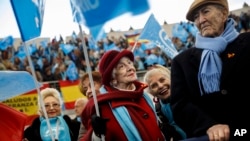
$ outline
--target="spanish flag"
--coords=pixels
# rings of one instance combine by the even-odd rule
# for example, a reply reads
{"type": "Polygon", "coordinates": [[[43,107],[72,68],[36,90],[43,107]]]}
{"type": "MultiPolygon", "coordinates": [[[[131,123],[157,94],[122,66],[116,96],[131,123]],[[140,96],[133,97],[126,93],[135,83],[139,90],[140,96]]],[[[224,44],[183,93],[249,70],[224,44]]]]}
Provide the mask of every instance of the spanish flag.
{"type": "Polygon", "coordinates": [[[79,84],[79,80],[72,81],[66,80],[68,81],[59,81],[59,83],[61,91],[65,106],[66,110],[74,109],[74,104],[76,100],[77,99],[85,96],[80,92],[78,84],[79,84]]]}

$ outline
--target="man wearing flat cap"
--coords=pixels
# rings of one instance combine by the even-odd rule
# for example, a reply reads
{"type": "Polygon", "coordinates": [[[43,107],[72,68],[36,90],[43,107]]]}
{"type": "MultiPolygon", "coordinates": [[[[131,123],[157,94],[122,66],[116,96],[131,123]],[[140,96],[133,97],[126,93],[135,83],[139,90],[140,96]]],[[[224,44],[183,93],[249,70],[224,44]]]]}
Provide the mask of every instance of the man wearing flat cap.
{"type": "Polygon", "coordinates": [[[234,27],[235,21],[228,17],[229,13],[229,8],[227,0],[194,0],[189,9],[186,15],[187,20],[194,22],[199,31],[196,36],[194,47],[188,49],[180,53],[172,60],[171,71],[171,105],[176,123],[186,132],[189,138],[207,135],[210,141],[250,141],[250,116],[249,112],[250,102],[246,101],[250,93],[249,90],[250,70],[250,33],[243,33],[239,34],[234,27]]]}

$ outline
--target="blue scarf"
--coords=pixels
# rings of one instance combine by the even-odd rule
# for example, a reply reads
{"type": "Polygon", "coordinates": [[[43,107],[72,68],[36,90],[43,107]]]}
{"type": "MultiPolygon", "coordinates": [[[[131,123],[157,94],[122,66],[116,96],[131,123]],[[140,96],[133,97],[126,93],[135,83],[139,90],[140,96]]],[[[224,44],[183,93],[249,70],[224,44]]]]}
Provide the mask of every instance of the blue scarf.
{"type": "Polygon", "coordinates": [[[160,102],[161,106],[161,110],[164,116],[166,116],[169,121],[170,125],[172,125],[179,134],[181,135],[182,139],[186,139],[187,138],[186,134],[175,122],[173,117],[172,112],[170,105],[170,103],[164,104],[161,100],[160,102]]]}
{"type": "MultiPolygon", "coordinates": [[[[130,117],[129,113],[125,107],[123,106],[113,109],[111,108],[113,113],[115,117],[119,123],[127,138],[127,139],[132,140],[138,141],[142,141],[142,140],[138,131],[130,117]]],[[[155,109],[152,101],[148,95],[149,94],[144,93],[143,95],[149,105],[151,106],[152,110],[156,111],[155,110],[155,109]]],[[[107,92],[106,90],[103,86],[100,88],[100,92],[104,94],[108,93],[107,92]]],[[[154,113],[156,113],[155,111],[154,113]]],[[[155,115],[156,117],[156,114],[155,115]]]]}
{"type": "MultiPolygon", "coordinates": [[[[49,118],[50,126],[52,130],[52,133],[54,137],[54,139],[57,139],[59,141],[71,141],[71,139],[68,126],[62,116],[60,116],[53,118],[49,118]]],[[[50,131],[47,124],[46,119],[42,117],[40,117],[41,124],[40,127],[40,134],[43,141],[52,141],[51,134],[50,136],[50,131]]]]}
{"type": "Polygon", "coordinates": [[[220,80],[222,69],[222,62],[219,56],[226,48],[226,46],[234,40],[239,34],[236,30],[234,26],[234,22],[236,22],[231,18],[230,17],[227,21],[225,30],[224,31],[219,37],[212,38],[206,37],[202,37],[199,33],[198,35],[197,33],[195,46],[198,48],[204,49],[202,53],[199,71],[198,75],[198,79],[201,95],[203,95],[202,87],[203,85],[204,91],[206,94],[218,91],[220,90],[220,80]]]}

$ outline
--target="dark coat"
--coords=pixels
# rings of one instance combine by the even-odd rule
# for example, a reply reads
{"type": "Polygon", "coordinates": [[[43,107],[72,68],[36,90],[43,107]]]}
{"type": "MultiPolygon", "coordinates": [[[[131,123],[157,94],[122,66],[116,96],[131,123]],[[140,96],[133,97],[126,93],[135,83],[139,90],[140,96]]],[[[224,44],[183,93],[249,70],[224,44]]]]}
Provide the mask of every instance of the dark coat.
{"type": "Polygon", "coordinates": [[[198,81],[198,72],[201,59],[202,49],[195,48],[191,48],[178,55],[172,60],[171,75],[171,104],[176,123],[187,133],[188,137],[201,136],[206,134],[207,129],[215,124],[228,124],[230,128],[230,139],[240,141],[250,140],[250,118],[249,109],[250,105],[249,98],[250,93],[249,89],[250,71],[250,33],[241,33],[233,42],[229,44],[224,52],[220,56],[223,63],[220,87],[221,91],[201,96],[198,81]],[[234,134],[241,129],[245,129],[249,132],[243,136],[238,136],[234,137],[234,134]]]}
{"type": "MultiPolygon", "coordinates": [[[[41,123],[39,117],[35,118],[37,119],[34,119],[33,123],[24,131],[24,138],[26,138],[30,141],[42,141],[40,134],[40,125],[41,123]]],[[[70,118],[69,116],[65,115],[64,114],[63,118],[66,122],[68,126],[70,131],[71,141],[77,141],[80,126],[80,122],[77,122],[71,119],[70,118]]]]}

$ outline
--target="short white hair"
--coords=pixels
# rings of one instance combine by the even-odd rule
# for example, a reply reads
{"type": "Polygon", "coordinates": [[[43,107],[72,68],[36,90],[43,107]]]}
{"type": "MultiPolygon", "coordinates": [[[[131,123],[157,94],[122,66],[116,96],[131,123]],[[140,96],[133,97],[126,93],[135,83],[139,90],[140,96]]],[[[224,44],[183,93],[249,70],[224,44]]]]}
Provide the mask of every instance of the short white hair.
{"type": "MultiPolygon", "coordinates": [[[[49,96],[51,96],[58,100],[60,105],[60,108],[62,108],[63,102],[62,97],[61,99],[60,93],[57,89],[53,88],[46,88],[40,91],[41,96],[41,100],[43,100],[49,96]]],[[[39,112],[42,111],[42,106],[40,101],[40,97],[38,95],[38,104],[39,112]]]]}
{"type": "Polygon", "coordinates": [[[75,101],[75,105],[80,102],[81,102],[85,105],[88,101],[88,99],[86,98],[79,98],[75,101]]]}
{"type": "MultiPolygon", "coordinates": [[[[153,75],[160,74],[164,75],[164,76],[170,80],[171,79],[170,70],[167,68],[161,65],[158,64],[154,66],[155,67],[145,73],[143,80],[145,84],[146,83],[148,86],[149,84],[149,78],[153,76],[153,75]]],[[[149,88],[147,86],[146,91],[149,92],[149,88]]]]}

